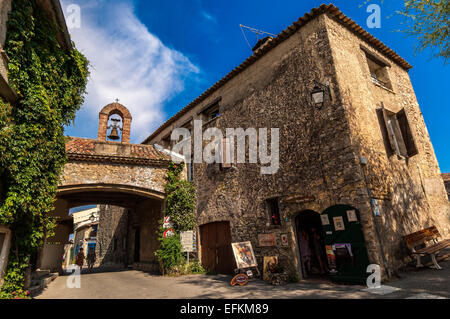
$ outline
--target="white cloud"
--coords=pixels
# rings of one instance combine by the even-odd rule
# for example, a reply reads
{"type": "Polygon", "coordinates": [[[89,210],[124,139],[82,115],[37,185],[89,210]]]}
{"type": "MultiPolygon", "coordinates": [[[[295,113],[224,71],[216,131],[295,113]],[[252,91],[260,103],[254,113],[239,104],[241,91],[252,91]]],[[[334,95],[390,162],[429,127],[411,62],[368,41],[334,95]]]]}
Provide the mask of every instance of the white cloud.
{"type": "MultiPolygon", "coordinates": [[[[129,109],[133,117],[131,136],[133,142],[140,142],[154,130],[166,117],[163,111],[163,103],[183,90],[186,76],[195,73],[199,73],[199,69],[194,65],[181,53],[166,46],[141,23],[134,13],[132,0],[102,1],[79,0],[75,3],[81,6],[81,29],[70,29],[71,36],[77,47],[87,57],[91,64],[91,74],[88,86],[88,93],[85,104],[79,114],[97,115],[103,106],[112,102],[117,98],[129,109]]],[[[62,0],[64,9],[73,2],[69,0],[62,0]]],[[[99,117],[95,116],[96,122],[99,117]]]]}

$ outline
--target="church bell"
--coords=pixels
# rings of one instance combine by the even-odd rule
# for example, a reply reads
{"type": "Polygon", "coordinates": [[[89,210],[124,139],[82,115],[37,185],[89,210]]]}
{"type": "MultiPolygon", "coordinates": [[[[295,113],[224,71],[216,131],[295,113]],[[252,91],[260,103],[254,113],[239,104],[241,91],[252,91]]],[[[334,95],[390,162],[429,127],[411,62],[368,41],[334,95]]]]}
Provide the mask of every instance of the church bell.
{"type": "Polygon", "coordinates": [[[110,135],[107,137],[112,140],[116,140],[120,139],[120,137],[118,133],[117,127],[115,126],[114,126],[111,131],[110,135]]]}

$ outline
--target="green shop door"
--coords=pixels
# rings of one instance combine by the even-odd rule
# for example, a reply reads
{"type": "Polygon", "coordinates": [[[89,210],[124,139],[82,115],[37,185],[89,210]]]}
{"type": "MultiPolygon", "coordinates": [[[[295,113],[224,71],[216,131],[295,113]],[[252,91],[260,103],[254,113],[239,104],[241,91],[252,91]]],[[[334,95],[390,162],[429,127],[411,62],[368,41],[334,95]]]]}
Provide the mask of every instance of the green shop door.
{"type": "Polygon", "coordinates": [[[347,283],[352,284],[365,284],[368,276],[366,270],[369,263],[368,255],[362,229],[360,214],[358,210],[353,207],[345,205],[338,205],[327,208],[321,215],[324,235],[325,245],[332,248],[335,257],[336,269],[338,271],[330,276],[333,282],[347,283]]]}

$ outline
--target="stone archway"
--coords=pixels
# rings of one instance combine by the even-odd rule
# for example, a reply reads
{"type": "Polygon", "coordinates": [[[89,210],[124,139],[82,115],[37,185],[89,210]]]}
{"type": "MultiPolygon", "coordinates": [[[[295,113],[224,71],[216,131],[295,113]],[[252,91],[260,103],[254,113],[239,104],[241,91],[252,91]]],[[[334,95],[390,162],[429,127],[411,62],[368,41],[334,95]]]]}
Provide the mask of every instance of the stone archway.
{"type": "Polygon", "coordinates": [[[157,248],[156,232],[162,213],[165,200],[164,186],[170,157],[149,145],[129,144],[131,119],[131,115],[125,107],[118,103],[112,103],[103,108],[99,116],[98,140],[84,138],[68,137],[66,143],[66,152],[68,159],[63,172],[57,194],[54,211],[51,215],[56,218],[57,224],[54,236],[47,239],[37,261],[37,266],[43,270],[61,271],[65,244],[68,244],[69,235],[73,230],[73,220],[69,213],[69,209],[80,206],[91,205],[107,205],[125,208],[129,214],[127,237],[123,242],[129,242],[132,247],[133,228],[140,228],[141,243],[140,248],[141,261],[151,264],[155,263],[154,252],[157,248]],[[116,113],[123,118],[122,138],[120,142],[106,141],[107,124],[108,118],[116,113]]]}

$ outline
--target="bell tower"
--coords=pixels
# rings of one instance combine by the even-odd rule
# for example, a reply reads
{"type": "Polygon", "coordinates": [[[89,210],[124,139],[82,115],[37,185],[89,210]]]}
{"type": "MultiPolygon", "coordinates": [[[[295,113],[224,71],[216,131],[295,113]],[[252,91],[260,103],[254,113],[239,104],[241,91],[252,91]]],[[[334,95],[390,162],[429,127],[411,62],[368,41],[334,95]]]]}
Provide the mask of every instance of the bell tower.
{"type": "Polygon", "coordinates": [[[107,105],[100,111],[99,116],[98,141],[106,141],[107,137],[112,140],[123,143],[130,143],[130,132],[132,117],[128,109],[116,101],[116,102],[107,105]],[[108,136],[108,130],[111,130],[109,134],[108,136]],[[115,118],[111,116],[117,115],[115,118]],[[120,119],[117,118],[119,115],[120,119]],[[110,123],[108,126],[108,121],[110,123]]]}

